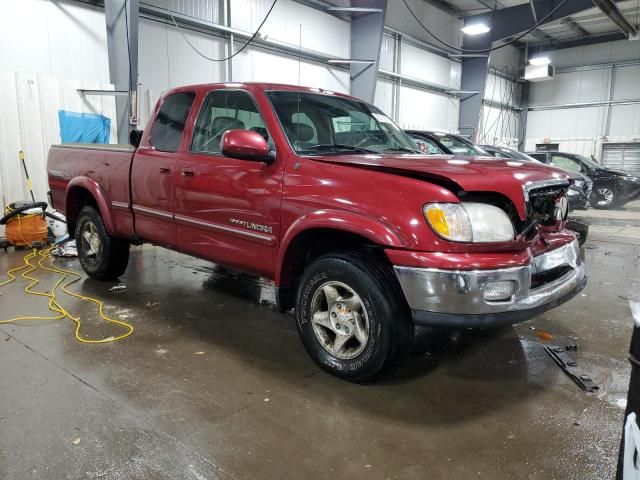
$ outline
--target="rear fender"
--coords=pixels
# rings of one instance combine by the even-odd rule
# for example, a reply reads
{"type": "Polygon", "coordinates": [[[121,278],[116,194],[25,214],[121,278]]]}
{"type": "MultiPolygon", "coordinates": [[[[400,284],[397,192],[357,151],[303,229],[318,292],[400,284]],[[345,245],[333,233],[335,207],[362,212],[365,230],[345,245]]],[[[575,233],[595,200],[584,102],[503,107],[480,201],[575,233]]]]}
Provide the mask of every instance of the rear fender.
{"type": "Polygon", "coordinates": [[[110,205],[107,201],[106,196],[96,181],[84,176],[82,177],[76,177],[71,180],[67,186],[66,191],[66,213],[67,219],[70,225],[75,225],[75,221],[80,211],[85,204],[83,201],[83,197],[80,192],[85,191],[93,198],[106,228],[107,232],[111,235],[115,235],[115,231],[113,217],[110,205]]]}

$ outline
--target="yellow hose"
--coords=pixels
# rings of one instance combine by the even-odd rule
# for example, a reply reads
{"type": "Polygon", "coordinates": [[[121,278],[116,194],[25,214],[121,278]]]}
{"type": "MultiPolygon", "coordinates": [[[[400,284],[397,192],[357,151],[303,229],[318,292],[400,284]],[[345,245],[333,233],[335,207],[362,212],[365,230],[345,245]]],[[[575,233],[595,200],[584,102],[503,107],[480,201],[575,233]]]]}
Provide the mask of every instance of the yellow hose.
{"type": "Polygon", "coordinates": [[[79,342],[93,344],[111,343],[121,340],[131,335],[134,329],[132,325],[106,316],[103,311],[104,302],[91,297],[82,295],[69,291],[68,287],[80,280],[82,276],[75,272],[54,266],[54,259],[51,253],[53,247],[38,252],[35,248],[23,257],[23,265],[12,269],[7,272],[8,279],[0,283],[0,287],[16,281],[16,272],[23,270],[20,277],[30,281],[24,289],[25,294],[47,297],[49,310],[59,313],[53,316],[22,316],[0,321],[0,325],[25,320],[56,320],[68,318],[76,324],[75,337],[79,342]],[[57,292],[61,284],[71,276],[75,277],[61,287],[61,291],[70,296],[97,304],[99,308],[99,315],[104,321],[118,325],[126,329],[125,333],[115,337],[111,336],[103,339],[90,339],[80,335],[81,323],[80,318],[72,316],[59,302],[57,292]],[[41,282],[28,274],[35,272],[39,268],[57,274],[61,276],[50,292],[39,292],[31,289],[41,282]],[[39,256],[37,266],[32,264],[31,260],[39,256]]]}

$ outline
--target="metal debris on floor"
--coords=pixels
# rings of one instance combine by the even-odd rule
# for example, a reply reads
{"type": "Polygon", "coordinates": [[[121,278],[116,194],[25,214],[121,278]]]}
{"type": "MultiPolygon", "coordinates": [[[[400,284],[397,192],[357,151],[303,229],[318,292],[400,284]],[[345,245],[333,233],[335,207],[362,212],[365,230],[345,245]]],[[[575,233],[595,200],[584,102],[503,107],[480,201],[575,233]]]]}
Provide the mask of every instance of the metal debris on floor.
{"type": "Polygon", "coordinates": [[[580,371],[575,361],[562,347],[554,346],[545,346],[544,349],[547,353],[574,382],[584,391],[590,392],[600,389],[589,376],[580,371]]]}

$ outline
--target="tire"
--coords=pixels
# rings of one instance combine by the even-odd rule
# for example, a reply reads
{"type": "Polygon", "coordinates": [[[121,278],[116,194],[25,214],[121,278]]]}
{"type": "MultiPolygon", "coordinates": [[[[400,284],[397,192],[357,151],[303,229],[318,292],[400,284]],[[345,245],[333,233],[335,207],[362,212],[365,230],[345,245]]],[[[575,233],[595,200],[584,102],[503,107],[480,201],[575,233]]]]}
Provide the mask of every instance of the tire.
{"type": "Polygon", "coordinates": [[[123,274],[127,267],[129,258],[129,243],[125,240],[110,236],[107,232],[101,217],[97,210],[91,206],[86,206],[81,209],[76,222],[75,236],[79,259],[83,269],[90,278],[104,281],[116,279],[123,274]]]}
{"type": "Polygon", "coordinates": [[[390,268],[373,256],[351,251],[325,255],[314,261],[305,271],[298,285],[296,299],[296,317],[299,334],[308,353],[322,369],[342,379],[359,383],[369,382],[384,371],[389,371],[400,365],[410,352],[414,334],[414,327],[408,306],[396,278],[390,268]]]}
{"type": "Polygon", "coordinates": [[[591,206],[597,209],[609,209],[613,208],[617,206],[618,202],[617,194],[613,190],[608,187],[600,187],[596,188],[594,187],[591,195],[590,202],[591,206]]]}

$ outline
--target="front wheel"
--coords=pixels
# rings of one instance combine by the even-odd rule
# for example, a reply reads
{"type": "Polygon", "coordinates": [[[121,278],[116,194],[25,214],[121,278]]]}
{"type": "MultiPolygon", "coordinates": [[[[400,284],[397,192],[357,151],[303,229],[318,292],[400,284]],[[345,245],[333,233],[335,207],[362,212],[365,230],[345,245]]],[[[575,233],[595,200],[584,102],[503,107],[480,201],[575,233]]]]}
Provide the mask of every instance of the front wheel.
{"type": "Polygon", "coordinates": [[[313,262],[304,273],[297,290],[296,315],[298,330],[306,350],[321,368],[338,377],[355,382],[371,381],[384,370],[396,367],[409,351],[413,337],[414,329],[409,310],[393,272],[375,257],[354,252],[347,252],[326,255],[313,262]]]}
{"type": "Polygon", "coordinates": [[[91,206],[84,206],[80,212],[76,224],[75,236],[79,259],[84,271],[92,278],[99,280],[115,280],[124,273],[128,264],[129,254],[129,243],[125,240],[110,236],[107,232],[101,217],[97,210],[91,206]]]}
{"type": "Polygon", "coordinates": [[[613,190],[608,187],[600,187],[593,190],[591,197],[590,202],[593,207],[599,209],[608,209],[613,207],[616,205],[617,197],[613,190]]]}

